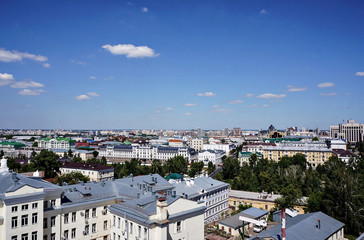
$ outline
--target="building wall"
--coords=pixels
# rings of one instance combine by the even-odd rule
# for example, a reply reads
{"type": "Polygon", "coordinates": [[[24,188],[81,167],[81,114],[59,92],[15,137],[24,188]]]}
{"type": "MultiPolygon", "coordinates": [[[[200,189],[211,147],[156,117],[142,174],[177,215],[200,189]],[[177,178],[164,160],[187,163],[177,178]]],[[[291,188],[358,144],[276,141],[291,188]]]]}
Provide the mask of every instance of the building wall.
{"type": "Polygon", "coordinates": [[[114,171],[113,169],[107,170],[96,170],[80,169],[64,168],[60,168],[61,175],[62,174],[67,174],[73,172],[78,172],[83,174],[84,175],[89,177],[90,179],[90,181],[94,181],[98,182],[104,180],[112,180],[114,177],[114,171]]]}

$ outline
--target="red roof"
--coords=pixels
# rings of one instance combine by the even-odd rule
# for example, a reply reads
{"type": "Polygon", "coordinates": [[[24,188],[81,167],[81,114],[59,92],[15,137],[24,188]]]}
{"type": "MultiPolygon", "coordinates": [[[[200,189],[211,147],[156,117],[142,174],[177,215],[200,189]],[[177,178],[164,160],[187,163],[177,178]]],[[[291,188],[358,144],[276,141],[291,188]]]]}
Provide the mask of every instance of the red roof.
{"type": "Polygon", "coordinates": [[[170,138],[169,142],[178,142],[182,143],[182,141],[181,140],[171,139],[170,138]]]}

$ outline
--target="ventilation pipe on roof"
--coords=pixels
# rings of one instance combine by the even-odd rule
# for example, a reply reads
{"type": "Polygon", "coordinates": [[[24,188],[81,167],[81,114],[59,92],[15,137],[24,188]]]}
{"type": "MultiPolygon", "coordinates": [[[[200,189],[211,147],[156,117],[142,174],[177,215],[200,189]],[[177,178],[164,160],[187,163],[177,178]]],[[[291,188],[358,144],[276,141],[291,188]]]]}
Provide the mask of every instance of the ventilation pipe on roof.
{"type": "Polygon", "coordinates": [[[321,225],[320,227],[321,223],[320,225],[320,219],[318,219],[317,222],[317,228],[320,229],[321,225]]]}

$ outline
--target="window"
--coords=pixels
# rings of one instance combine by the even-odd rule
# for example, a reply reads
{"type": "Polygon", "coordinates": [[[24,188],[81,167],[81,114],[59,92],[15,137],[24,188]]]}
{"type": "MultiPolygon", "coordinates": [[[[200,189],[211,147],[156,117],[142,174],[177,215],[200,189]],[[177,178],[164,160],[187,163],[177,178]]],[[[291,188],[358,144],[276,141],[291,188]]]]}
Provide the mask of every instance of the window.
{"type": "Polygon", "coordinates": [[[48,240],[48,235],[44,235],[43,238],[43,240],[48,240]]]}
{"type": "Polygon", "coordinates": [[[44,204],[43,208],[44,207],[45,208],[43,209],[48,208],[48,201],[44,201],[43,205],[44,204]]]}
{"type": "Polygon", "coordinates": [[[93,208],[92,211],[92,217],[95,218],[96,216],[96,208],[93,208]]]}
{"type": "Polygon", "coordinates": [[[71,238],[76,238],[76,228],[73,228],[71,231],[71,238]]]}
{"type": "Polygon", "coordinates": [[[113,225],[115,228],[116,224],[116,216],[114,214],[113,219],[113,225]]]}
{"type": "Polygon", "coordinates": [[[13,236],[12,235],[11,240],[17,240],[17,236],[13,236]]]}
{"type": "Polygon", "coordinates": [[[118,221],[118,227],[120,230],[120,223],[121,221],[119,216],[118,221]]]}
{"type": "Polygon", "coordinates": [[[64,222],[65,224],[68,223],[69,219],[69,214],[67,213],[65,214],[64,215],[64,222]]]}
{"type": "Polygon", "coordinates": [[[92,226],[92,233],[95,233],[96,231],[96,223],[93,223],[92,226]]]}
{"type": "Polygon", "coordinates": [[[75,222],[76,220],[76,212],[72,212],[72,222],[75,222]]]}
{"type": "Polygon", "coordinates": [[[51,218],[51,227],[55,226],[55,221],[56,217],[54,216],[52,217],[51,218]]]}
{"type": "Polygon", "coordinates": [[[147,228],[145,226],[144,231],[144,238],[148,237],[147,236],[147,228]]]}
{"type": "Polygon", "coordinates": [[[108,229],[108,225],[107,227],[108,223],[107,225],[108,221],[104,221],[104,230],[107,230],[108,229]]]}
{"type": "Polygon", "coordinates": [[[12,217],[12,228],[16,228],[18,223],[18,217],[12,217]]]}
{"type": "MultiPolygon", "coordinates": [[[[12,208],[12,212],[17,212],[18,211],[18,207],[17,206],[13,206],[12,208]]],[[[16,235],[15,237],[17,237],[16,235]]]]}
{"type": "Polygon", "coordinates": [[[134,223],[130,222],[130,234],[133,234],[133,224],[134,223]]]}
{"type": "Polygon", "coordinates": [[[37,213],[33,213],[32,216],[32,224],[36,224],[37,222],[37,213]]]}
{"type": "Polygon", "coordinates": [[[27,234],[22,234],[21,236],[21,240],[28,240],[28,234],[26,233],[27,234]]]}
{"type": "Polygon", "coordinates": [[[56,200],[51,200],[51,207],[54,207],[56,204],[56,200]]]}
{"type": "Polygon", "coordinates": [[[138,236],[140,239],[141,235],[141,226],[138,226],[138,236]]]}
{"type": "Polygon", "coordinates": [[[38,208],[38,203],[33,203],[32,206],[33,210],[34,209],[38,208]]]}
{"type": "Polygon", "coordinates": [[[26,205],[22,205],[22,211],[28,210],[28,204],[24,204],[26,205]]]}
{"type": "Polygon", "coordinates": [[[66,229],[64,232],[64,238],[67,239],[68,239],[69,233],[68,229],[67,231],[66,229]]]}
{"type": "Polygon", "coordinates": [[[28,225],[28,215],[22,215],[22,221],[21,219],[22,223],[22,226],[24,226],[28,225]]]}
{"type": "Polygon", "coordinates": [[[88,235],[89,233],[89,225],[85,225],[84,235],[88,235]]]}
{"type": "Polygon", "coordinates": [[[51,236],[51,240],[56,240],[56,233],[52,233],[51,236]]]}
{"type": "Polygon", "coordinates": [[[180,233],[182,229],[181,228],[181,224],[182,226],[181,221],[178,221],[176,224],[176,229],[177,233],[180,233]]]}
{"type": "Polygon", "coordinates": [[[37,232],[32,232],[32,240],[37,240],[37,232]]]}
{"type": "Polygon", "coordinates": [[[88,219],[89,217],[89,209],[85,210],[85,219],[88,219]]]}

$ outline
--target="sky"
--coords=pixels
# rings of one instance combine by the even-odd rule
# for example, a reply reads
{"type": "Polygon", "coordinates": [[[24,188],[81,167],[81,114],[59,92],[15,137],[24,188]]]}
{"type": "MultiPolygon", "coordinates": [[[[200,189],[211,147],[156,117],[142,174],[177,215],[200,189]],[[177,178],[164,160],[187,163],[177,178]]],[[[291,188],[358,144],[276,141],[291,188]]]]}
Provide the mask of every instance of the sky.
{"type": "Polygon", "coordinates": [[[218,129],[238,127],[245,129],[267,129],[271,123],[280,130],[291,126],[327,129],[349,119],[364,123],[364,58],[364,1],[308,0],[303,1],[241,0],[176,1],[172,0],[118,1],[104,0],[53,1],[1,0],[0,8],[0,128],[66,129],[218,129]]]}

